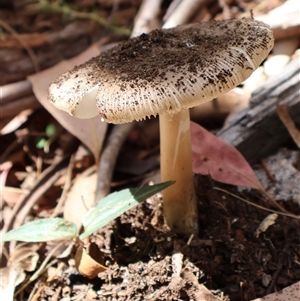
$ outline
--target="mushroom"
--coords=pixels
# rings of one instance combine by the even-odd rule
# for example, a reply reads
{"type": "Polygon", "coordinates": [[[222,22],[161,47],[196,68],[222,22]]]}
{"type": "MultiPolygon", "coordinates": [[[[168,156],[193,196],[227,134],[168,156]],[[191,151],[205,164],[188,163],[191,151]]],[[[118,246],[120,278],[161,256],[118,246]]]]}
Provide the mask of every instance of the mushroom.
{"type": "Polygon", "coordinates": [[[60,76],[49,88],[49,99],[58,108],[80,118],[90,118],[99,114],[105,121],[116,124],[129,122],[160,114],[161,168],[161,181],[176,180],[175,184],[163,192],[163,204],[166,223],[173,231],[186,234],[197,233],[197,206],[192,169],[192,164],[189,108],[211,100],[235,87],[249,77],[268,55],[273,46],[273,35],[269,27],[263,23],[250,18],[244,18],[239,20],[213,21],[205,23],[184,25],[169,29],[156,30],[125,42],[60,76]]]}

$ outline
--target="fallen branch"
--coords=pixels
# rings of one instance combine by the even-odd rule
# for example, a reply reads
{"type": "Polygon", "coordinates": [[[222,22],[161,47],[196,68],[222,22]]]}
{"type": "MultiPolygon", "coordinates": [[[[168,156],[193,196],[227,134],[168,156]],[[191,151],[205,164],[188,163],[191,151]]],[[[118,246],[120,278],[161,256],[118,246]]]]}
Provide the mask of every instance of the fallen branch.
{"type": "Polygon", "coordinates": [[[220,138],[236,147],[240,151],[250,164],[255,163],[274,152],[281,146],[290,139],[290,135],[278,116],[276,109],[276,105],[286,105],[289,109],[289,113],[291,118],[299,129],[300,125],[300,84],[299,77],[300,67],[297,59],[289,63],[283,71],[278,75],[269,79],[263,86],[254,92],[250,100],[250,107],[241,112],[234,117],[229,124],[217,134],[220,138]]]}

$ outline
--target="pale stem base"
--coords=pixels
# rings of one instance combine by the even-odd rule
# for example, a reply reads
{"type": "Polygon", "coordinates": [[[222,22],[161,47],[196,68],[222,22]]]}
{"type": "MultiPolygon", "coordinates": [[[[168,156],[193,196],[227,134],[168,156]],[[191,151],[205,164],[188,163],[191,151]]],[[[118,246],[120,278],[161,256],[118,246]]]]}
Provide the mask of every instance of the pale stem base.
{"type": "Polygon", "coordinates": [[[193,234],[197,234],[198,230],[197,209],[197,204],[194,185],[192,167],[192,159],[191,142],[190,125],[189,110],[183,110],[176,114],[166,114],[160,116],[160,134],[161,156],[161,181],[175,180],[176,183],[163,191],[163,204],[165,220],[170,229],[178,233],[182,233],[188,235],[193,234]]]}

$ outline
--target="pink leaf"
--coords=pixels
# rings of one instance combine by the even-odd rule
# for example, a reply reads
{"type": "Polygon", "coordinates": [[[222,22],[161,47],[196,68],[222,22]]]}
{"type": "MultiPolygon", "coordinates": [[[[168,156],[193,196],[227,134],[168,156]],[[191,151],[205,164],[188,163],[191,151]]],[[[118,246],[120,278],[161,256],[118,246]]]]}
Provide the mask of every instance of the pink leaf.
{"type": "Polygon", "coordinates": [[[232,146],[224,142],[206,130],[196,123],[191,122],[192,147],[193,163],[193,172],[196,173],[206,175],[210,175],[214,180],[228,184],[250,187],[258,189],[262,188],[253,170],[241,154],[232,146]]]}

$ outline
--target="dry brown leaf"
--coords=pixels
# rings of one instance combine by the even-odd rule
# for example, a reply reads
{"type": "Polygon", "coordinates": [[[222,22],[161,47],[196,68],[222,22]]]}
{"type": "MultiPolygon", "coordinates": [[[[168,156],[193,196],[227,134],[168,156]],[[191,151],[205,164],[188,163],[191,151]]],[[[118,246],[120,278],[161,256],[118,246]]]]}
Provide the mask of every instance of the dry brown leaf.
{"type": "Polygon", "coordinates": [[[71,189],[67,195],[67,197],[64,208],[64,219],[65,219],[76,224],[78,230],[80,230],[82,224],[81,222],[82,218],[87,212],[94,204],[95,199],[95,195],[97,180],[97,174],[93,173],[92,175],[82,175],[76,178],[71,189]]]}
{"type": "Polygon", "coordinates": [[[105,271],[107,268],[101,264],[103,264],[103,255],[100,251],[97,245],[93,243],[92,243],[85,247],[81,245],[77,249],[75,257],[75,261],[78,272],[84,276],[90,278],[88,279],[92,279],[96,278],[99,273],[105,271]]]}
{"type": "Polygon", "coordinates": [[[0,300],[10,301],[14,300],[15,287],[24,281],[26,275],[23,270],[31,272],[35,270],[39,259],[39,255],[37,251],[40,247],[40,245],[36,243],[22,243],[14,250],[10,256],[7,267],[0,269],[0,300]]]}
{"type": "Polygon", "coordinates": [[[47,99],[49,85],[61,74],[71,69],[76,65],[78,65],[99,54],[99,49],[94,44],[85,51],[72,59],[63,61],[53,67],[35,74],[28,77],[28,79],[32,84],[34,94],[44,107],[71,133],[90,149],[97,161],[101,150],[107,127],[107,123],[102,121],[98,116],[92,119],[78,119],[71,116],[66,113],[55,108],[47,99]]]}
{"type": "Polygon", "coordinates": [[[38,251],[40,248],[40,244],[38,243],[25,242],[20,244],[15,248],[10,256],[8,263],[8,266],[11,265],[18,263],[20,268],[28,272],[32,272],[36,269],[38,261],[40,257],[38,253],[38,251]]]}
{"type": "Polygon", "coordinates": [[[267,295],[267,296],[253,300],[251,301],[299,301],[300,297],[300,282],[298,282],[286,288],[285,288],[281,291],[267,295]]]}

